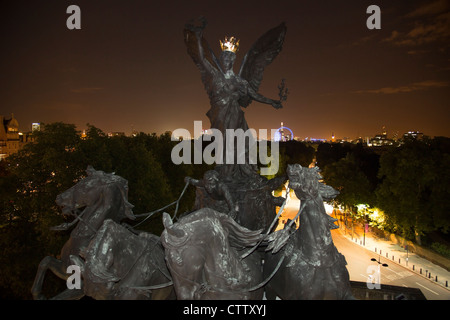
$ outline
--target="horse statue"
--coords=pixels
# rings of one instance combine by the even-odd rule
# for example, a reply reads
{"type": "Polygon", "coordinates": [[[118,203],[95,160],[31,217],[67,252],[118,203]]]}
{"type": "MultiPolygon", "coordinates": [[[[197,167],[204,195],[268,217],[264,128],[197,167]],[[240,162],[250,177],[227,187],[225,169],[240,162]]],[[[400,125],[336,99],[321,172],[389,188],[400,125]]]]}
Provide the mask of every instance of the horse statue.
{"type": "Polygon", "coordinates": [[[275,232],[289,234],[288,238],[279,236],[280,239],[287,239],[283,245],[275,245],[277,249],[267,253],[264,266],[264,275],[270,274],[280,260],[284,259],[279,270],[265,287],[267,299],[273,299],[277,296],[282,299],[304,300],[341,299],[353,299],[345,258],[334,245],[330,230],[338,227],[333,223],[337,220],[332,218],[326,213],[323,202],[332,199],[340,193],[331,187],[319,182],[321,178],[318,167],[308,168],[301,167],[298,163],[294,165],[288,165],[287,172],[289,181],[289,185],[301,202],[299,213],[300,217],[300,225],[298,229],[285,229],[275,232]]]}
{"type": "Polygon", "coordinates": [[[243,300],[254,299],[263,299],[263,289],[260,285],[262,278],[262,263],[261,256],[257,253],[249,255],[243,260],[240,256],[240,251],[247,247],[254,246],[262,239],[261,230],[253,231],[243,227],[236,223],[229,215],[221,213],[210,208],[202,208],[183,217],[174,224],[168,213],[163,213],[163,222],[165,229],[161,236],[161,242],[165,249],[165,256],[168,268],[172,276],[177,299],[212,299],[216,300],[223,299],[243,300]]]}
{"type": "Polygon", "coordinates": [[[85,262],[79,259],[77,264],[82,270],[84,289],[86,295],[98,300],[148,300],[175,299],[170,273],[166,267],[164,251],[158,236],[141,231],[138,236],[125,227],[108,218],[103,224],[90,243],[85,253],[85,262]]]}
{"type": "MultiPolygon", "coordinates": [[[[132,210],[133,206],[128,201],[128,181],[123,178],[112,173],[106,173],[88,166],[86,171],[87,176],[72,187],[56,197],[56,204],[62,208],[62,213],[75,216],[75,220],[70,223],[64,223],[51,229],[54,230],[67,230],[74,225],[76,225],[71,233],[70,237],[61,250],[60,259],[50,256],[45,257],[40,263],[37,272],[31,291],[34,299],[43,299],[47,298],[41,293],[46,271],[50,270],[61,279],[67,280],[70,275],[66,272],[69,265],[75,265],[74,258],[84,258],[86,249],[105,220],[110,219],[118,223],[125,218],[135,220],[132,210]]],[[[56,296],[55,299],[78,299],[84,296],[83,288],[79,289],[68,289],[56,296]]]]}

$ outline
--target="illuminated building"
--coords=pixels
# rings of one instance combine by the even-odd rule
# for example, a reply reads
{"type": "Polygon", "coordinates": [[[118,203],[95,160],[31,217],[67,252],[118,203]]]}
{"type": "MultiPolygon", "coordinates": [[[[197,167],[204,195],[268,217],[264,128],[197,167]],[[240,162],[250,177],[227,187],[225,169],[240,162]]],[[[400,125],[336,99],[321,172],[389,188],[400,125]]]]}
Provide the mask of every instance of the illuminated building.
{"type": "Polygon", "coordinates": [[[403,139],[409,139],[422,140],[424,135],[421,132],[417,131],[409,131],[403,135],[403,139]]]}
{"type": "Polygon", "coordinates": [[[32,135],[27,133],[25,134],[19,132],[19,124],[17,120],[14,116],[14,114],[11,114],[11,118],[7,120],[4,116],[0,115],[0,160],[4,159],[10,155],[15,153],[19,151],[23,146],[25,144],[33,140],[32,135]]]}
{"type": "Polygon", "coordinates": [[[36,131],[40,131],[40,123],[32,123],[32,132],[36,131]]]}
{"type": "Polygon", "coordinates": [[[0,116],[0,160],[1,160],[14,153],[19,151],[20,145],[19,130],[19,125],[17,120],[15,119],[13,114],[11,114],[11,119],[7,120],[2,116],[0,116]]]}
{"type": "Polygon", "coordinates": [[[387,136],[387,132],[385,127],[383,126],[382,130],[383,130],[381,134],[374,135],[376,136],[372,138],[371,138],[369,144],[368,142],[368,146],[380,146],[393,145],[394,143],[395,142],[391,139],[388,139],[387,136]]]}
{"type": "Polygon", "coordinates": [[[108,132],[108,137],[114,137],[121,136],[125,136],[125,133],[123,132],[110,132],[109,134],[108,132]]]}

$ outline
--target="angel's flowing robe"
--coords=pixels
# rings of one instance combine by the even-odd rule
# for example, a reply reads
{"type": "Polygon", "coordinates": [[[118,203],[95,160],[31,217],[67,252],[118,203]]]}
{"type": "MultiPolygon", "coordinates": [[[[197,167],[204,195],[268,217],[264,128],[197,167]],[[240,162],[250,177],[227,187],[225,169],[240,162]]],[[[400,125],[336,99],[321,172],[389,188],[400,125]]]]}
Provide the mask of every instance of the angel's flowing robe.
{"type": "Polygon", "coordinates": [[[248,82],[231,73],[224,75],[217,71],[213,78],[211,89],[208,93],[210,99],[211,109],[206,113],[211,123],[211,127],[220,130],[225,138],[226,133],[226,129],[243,129],[244,131],[248,130],[248,125],[244,116],[244,112],[241,108],[239,101],[240,98],[247,95],[248,82]]]}
{"type": "Polygon", "coordinates": [[[220,172],[222,177],[228,178],[228,180],[245,179],[255,179],[260,180],[257,170],[256,164],[250,164],[249,161],[248,151],[249,147],[247,141],[245,146],[237,146],[237,141],[235,141],[233,150],[227,150],[226,130],[229,129],[233,130],[242,129],[244,134],[249,128],[244,116],[244,112],[240,105],[239,100],[248,95],[248,82],[231,72],[229,72],[225,75],[219,72],[214,72],[211,83],[210,89],[208,92],[211,107],[207,114],[211,124],[211,128],[217,129],[222,132],[223,142],[223,165],[219,165],[216,169],[220,172]],[[245,150],[245,164],[237,164],[237,154],[238,150],[245,150]],[[234,163],[226,163],[226,153],[233,152],[234,163]]]}

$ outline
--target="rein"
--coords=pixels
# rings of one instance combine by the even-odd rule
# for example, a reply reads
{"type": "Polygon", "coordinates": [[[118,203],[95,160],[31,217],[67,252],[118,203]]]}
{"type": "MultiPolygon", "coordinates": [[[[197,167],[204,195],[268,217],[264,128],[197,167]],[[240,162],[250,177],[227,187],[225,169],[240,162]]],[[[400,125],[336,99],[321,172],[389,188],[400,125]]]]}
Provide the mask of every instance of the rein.
{"type": "MultiPolygon", "coordinates": [[[[265,279],[258,284],[254,286],[247,289],[226,290],[226,289],[216,287],[206,283],[201,284],[185,277],[174,270],[168,265],[170,272],[174,274],[180,278],[195,285],[200,285],[200,290],[204,290],[204,292],[208,291],[213,292],[230,293],[228,294],[245,293],[255,291],[261,288],[267,284],[277,272],[281,266],[285,258],[285,254],[279,261],[277,265],[270,275],[265,279]]],[[[158,289],[162,287],[162,285],[154,285],[156,286],[142,287],[136,287],[136,289],[141,289],[145,290],[158,289]]],[[[167,285],[167,286],[172,284],[172,282],[167,285]]]]}
{"type": "MultiPolygon", "coordinates": [[[[159,289],[167,287],[174,284],[173,283],[171,279],[170,281],[162,284],[155,285],[149,286],[134,287],[129,287],[127,288],[134,289],[148,291],[156,290],[159,289]]],[[[130,268],[125,276],[128,275],[128,274],[135,265],[139,259],[143,255],[146,250],[148,246],[148,244],[147,243],[144,247],[144,248],[138,257],[130,268]]],[[[154,264],[150,258],[150,263],[154,266],[155,266],[158,271],[167,278],[170,279],[160,268],[159,266],[154,264]]],[[[150,253],[152,253],[154,249],[157,244],[157,242],[156,241],[150,249],[150,253]]]]}
{"type": "Polygon", "coordinates": [[[286,198],[279,210],[279,211],[274,219],[266,232],[258,243],[253,246],[252,248],[242,255],[241,254],[241,259],[245,258],[249,255],[256,250],[256,249],[268,235],[281,215],[283,211],[285,206],[290,198],[289,195],[290,191],[289,187],[287,187],[286,192],[286,198]]]}
{"type": "Polygon", "coordinates": [[[137,227],[148,219],[155,214],[160,212],[175,204],[176,204],[174,215],[172,218],[172,220],[174,220],[177,214],[178,209],[179,207],[179,203],[184,194],[186,190],[189,185],[189,182],[187,182],[182,192],[177,200],[161,208],[151,212],[135,215],[138,218],[146,216],[146,218],[140,222],[134,225],[133,227],[137,227]]]}

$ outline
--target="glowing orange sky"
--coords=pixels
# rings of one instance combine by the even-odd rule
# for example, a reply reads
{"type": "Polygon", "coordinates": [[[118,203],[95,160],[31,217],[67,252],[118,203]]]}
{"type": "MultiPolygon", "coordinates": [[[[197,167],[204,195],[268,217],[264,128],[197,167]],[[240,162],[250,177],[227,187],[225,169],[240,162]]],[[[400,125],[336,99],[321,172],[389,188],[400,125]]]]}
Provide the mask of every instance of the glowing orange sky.
{"type": "Polygon", "coordinates": [[[332,131],[337,138],[376,135],[385,125],[390,137],[396,132],[400,135],[409,130],[418,130],[430,136],[450,136],[450,76],[450,3],[444,0],[425,1],[328,1],[175,1],[99,0],[53,1],[39,0],[6,6],[1,13],[1,58],[0,114],[8,117],[13,112],[23,131],[31,130],[31,122],[48,122],[60,121],[76,124],[81,131],[88,122],[105,131],[122,131],[129,134],[132,130],[161,133],[181,128],[193,131],[193,121],[202,120],[205,128],[210,127],[206,114],[209,108],[209,101],[200,79],[200,73],[186,52],[182,34],[183,26],[189,20],[204,14],[208,21],[204,34],[211,47],[219,53],[219,39],[231,34],[241,40],[235,68],[237,73],[242,58],[256,39],[266,31],[285,20],[288,30],[282,52],[266,70],[260,92],[271,98],[277,98],[279,82],[284,77],[290,93],[283,109],[276,110],[269,106],[254,102],[245,111],[249,127],[256,129],[277,129],[282,121],[299,137],[331,138],[332,131]],[[66,25],[66,7],[76,3],[81,9],[81,30],[67,30],[66,25]],[[381,30],[368,30],[366,8],[374,3],[381,8],[381,30]]]}

